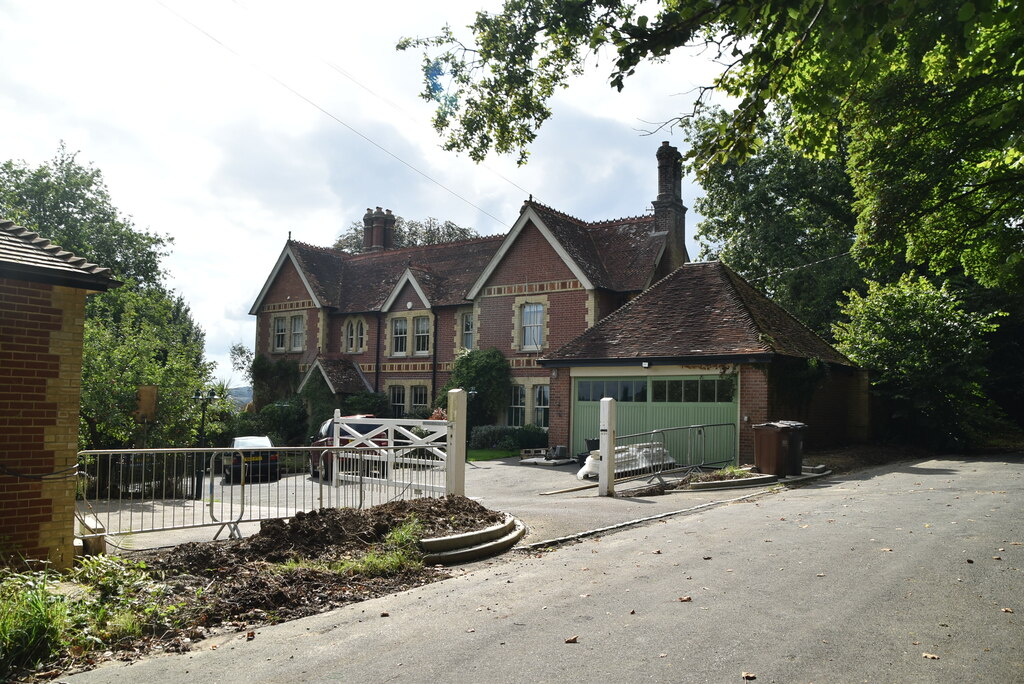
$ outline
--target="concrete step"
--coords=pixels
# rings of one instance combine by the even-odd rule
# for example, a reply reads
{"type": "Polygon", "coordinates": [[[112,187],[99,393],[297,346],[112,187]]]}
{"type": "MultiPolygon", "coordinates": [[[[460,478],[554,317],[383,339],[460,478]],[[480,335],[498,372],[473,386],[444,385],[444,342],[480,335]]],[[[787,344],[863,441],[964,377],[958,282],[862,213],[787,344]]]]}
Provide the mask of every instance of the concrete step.
{"type": "Polygon", "coordinates": [[[491,538],[473,545],[437,552],[427,553],[424,557],[424,563],[430,565],[450,565],[478,560],[492,556],[507,550],[516,544],[526,532],[525,525],[520,521],[509,516],[511,527],[505,534],[496,538],[491,538]]]}

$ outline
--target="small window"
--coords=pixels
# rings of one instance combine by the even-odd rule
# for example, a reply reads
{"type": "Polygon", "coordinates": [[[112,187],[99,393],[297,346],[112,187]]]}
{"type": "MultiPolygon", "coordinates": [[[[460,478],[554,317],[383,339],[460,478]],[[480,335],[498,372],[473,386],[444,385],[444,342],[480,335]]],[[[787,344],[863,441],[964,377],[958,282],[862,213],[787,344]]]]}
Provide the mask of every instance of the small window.
{"type": "Polygon", "coordinates": [[[286,349],[287,339],[287,325],[285,317],[275,317],[273,320],[273,328],[274,332],[273,341],[273,349],[279,351],[283,351],[286,349]]]}
{"type": "Polygon", "coordinates": [[[405,355],[407,351],[408,323],[407,319],[403,318],[397,318],[392,320],[392,355],[405,355]]]}
{"type": "Polygon", "coordinates": [[[389,392],[392,414],[394,418],[402,418],[405,414],[405,400],[406,394],[404,386],[397,385],[389,387],[389,392]]]}
{"type": "Polygon", "coordinates": [[[682,400],[685,402],[696,402],[700,401],[700,381],[697,379],[687,379],[683,381],[683,396],[682,400]]]}
{"type": "Polygon", "coordinates": [[[355,341],[355,347],[354,351],[358,352],[364,350],[364,339],[365,335],[364,324],[362,320],[356,322],[355,341]]]}
{"type": "Polygon", "coordinates": [[[355,332],[355,325],[353,321],[349,321],[346,326],[346,350],[350,353],[356,351],[355,332]]]}
{"type": "Polygon", "coordinates": [[[543,304],[537,303],[529,303],[523,305],[521,312],[522,349],[540,349],[543,344],[543,328],[544,308],[543,304]]]}
{"type": "Polygon", "coordinates": [[[717,380],[712,378],[713,379],[700,379],[700,401],[704,403],[711,403],[716,401],[716,390],[717,380]]]}
{"type": "Polygon", "coordinates": [[[461,319],[461,325],[462,347],[466,349],[473,349],[474,339],[474,319],[472,313],[463,313],[461,319]]]}
{"type": "Polygon", "coordinates": [[[525,425],[526,397],[525,387],[521,385],[512,385],[511,398],[508,416],[508,425],[519,427],[525,425]]]}
{"type": "Polygon", "coordinates": [[[428,404],[428,392],[426,386],[413,386],[411,389],[411,406],[412,410],[422,409],[425,410],[428,404]]]}
{"type": "Polygon", "coordinates": [[[549,426],[549,408],[550,398],[549,385],[536,385],[534,388],[534,417],[533,424],[539,427],[546,428],[549,426]]]}
{"type": "Polygon", "coordinates": [[[430,350],[430,325],[429,318],[425,316],[413,318],[414,326],[414,350],[415,354],[420,355],[428,354],[430,350]]]}
{"type": "Polygon", "coordinates": [[[300,315],[291,317],[291,351],[302,351],[305,347],[304,322],[304,317],[300,315]]]}

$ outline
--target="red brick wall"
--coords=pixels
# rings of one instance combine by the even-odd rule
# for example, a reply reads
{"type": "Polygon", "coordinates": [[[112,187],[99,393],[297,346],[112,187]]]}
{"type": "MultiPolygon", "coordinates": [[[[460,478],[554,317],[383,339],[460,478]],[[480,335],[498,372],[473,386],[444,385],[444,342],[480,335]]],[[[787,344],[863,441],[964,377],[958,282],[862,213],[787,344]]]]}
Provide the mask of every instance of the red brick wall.
{"type": "Polygon", "coordinates": [[[0,278],[0,449],[5,467],[27,477],[19,477],[0,472],[0,555],[48,560],[59,568],[69,567],[73,560],[75,478],[31,478],[63,471],[76,465],[85,292],[81,290],[0,278]]]}
{"type": "Polygon", "coordinates": [[[319,328],[319,312],[312,303],[312,298],[291,261],[286,259],[262,301],[260,310],[257,314],[257,327],[255,352],[275,358],[290,358],[303,363],[309,363],[315,356],[318,344],[319,328]],[[276,316],[290,316],[305,311],[306,315],[306,330],[305,353],[273,352],[273,336],[272,319],[276,316]]]}
{"type": "Polygon", "coordinates": [[[739,433],[739,463],[754,463],[754,432],[751,426],[768,421],[769,412],[769,401],[768,382],[763,366],[741,365],[739,371],[740,400],[739,433]]]}
{"type": "Polygon", "coordinates": [[[550,380],[550,400],[548,440],[550,446],[564,445],[571,450],[570,420],[572,401],[571,392],[572,382],[568,368],[561,368],[558,372],[558,377],[550,380]]]}
{"type": "Polygon", "coordinates": [[[575,277],[543,235],[530,223],[525,226],[505,256],[487,281],[486,285],[504,285],[528,282],[541,282],[574,278],[575,277]]]}

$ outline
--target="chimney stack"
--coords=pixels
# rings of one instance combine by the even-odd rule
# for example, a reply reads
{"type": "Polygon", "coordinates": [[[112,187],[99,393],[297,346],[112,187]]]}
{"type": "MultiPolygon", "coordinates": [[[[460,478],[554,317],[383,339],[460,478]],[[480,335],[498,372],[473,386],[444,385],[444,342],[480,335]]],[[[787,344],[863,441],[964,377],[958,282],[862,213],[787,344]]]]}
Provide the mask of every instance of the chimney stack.
{"type": "Polygon", "coordinates": [[[682,176],[681,155],[678,150],[667,141],[663,141],[656,154],[658,165],[658,192],[657,199],[653,201],[655,220],[655,230],[667,232],[668,236],[666,253],[669,270],[674,270],[689,261],[685,243],[685,221],[686,207],[682,204],[681,193],[682,176]]]}
{"type": "Polygon", "coordinates": [[[368,251],[379,251],[384,249],[385,219],[385,215],[381,207],[378,206],[372,215],[372,239],[370,247],[368,251]]]}
{"type": "Polygon", "coordinates": [[[372,249],[373,241],[373,234],[372,236],[373,226],[372,220],[373,218],[373,214],[371,209],[367,208],[366,213],[363,218],[364,229],[363,238],[363,251],[369,251],[372,249]]]}
{"type": "Polygon", "coordinates": [[[385,210],[384,225],[383,249],[387,250],[394,248],[394,227],[396,219],[391,210],[389,209],[385,210]]]}

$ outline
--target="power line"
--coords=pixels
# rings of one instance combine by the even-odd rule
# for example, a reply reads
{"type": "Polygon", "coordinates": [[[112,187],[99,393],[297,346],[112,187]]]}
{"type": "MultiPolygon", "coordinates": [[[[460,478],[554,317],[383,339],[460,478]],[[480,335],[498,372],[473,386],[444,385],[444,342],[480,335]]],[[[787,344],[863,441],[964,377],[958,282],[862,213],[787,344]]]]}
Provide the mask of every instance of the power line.
{"type": "Polygon", "coordinates": [[[768,273],[759,277],[747,279],[747,282],[755,282],[770,277],[820,264],[847,256],[852,255],[854,250],[852,248],[846,252],[816,261],[768,273]]]}
{"type": "Polygon", "coordinates": [[[334,114],[309,97],[300,92],[284,81],[249,59],[186,17],[167,5],[161,0],[153,0],[159,5],[183,22],[209,39],[239,59],[246,62],[257,71],[297,97],[400,163],[463,202],[491,218],[504,227],[511,228],[507,223],[459,193],[402,158],[334,114]]]}

